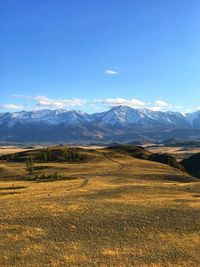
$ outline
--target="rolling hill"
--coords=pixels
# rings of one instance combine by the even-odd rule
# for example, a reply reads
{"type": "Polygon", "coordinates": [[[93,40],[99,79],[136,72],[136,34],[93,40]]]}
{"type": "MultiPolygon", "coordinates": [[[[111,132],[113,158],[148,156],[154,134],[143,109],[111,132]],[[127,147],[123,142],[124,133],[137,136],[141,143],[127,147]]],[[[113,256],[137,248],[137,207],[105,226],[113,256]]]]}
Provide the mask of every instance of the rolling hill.
{"type": "Polygon", "coordinates": [[[40,159],[41,153],[47,152],[47,149],[31,150],[18,153],[11,158],[0,160],[0,198],[1,202],[0,225],[1,234],[0,245],[1,249],[0,266],[73,266],[133,266],[137,267],[152,266],[197,266],[200,260],[199,251],[200,212],[199,197],[200,192],[199,179],[194,178],[182,171],[165,164],[139,158],[151,155],[147,151],[137,147],[124,146],[120,147],[110,147],[102,149],[87,149],[60,147],[53,147],[49,149],[54,157],[49,160],[40,159]],[[67,149],[71,149],[71,151],[81,153],[87,157],[88,161],[67,161],[62,158],[67,149]],[[34,172],[28,174],[25,157],[34,157],[34,172]]]}

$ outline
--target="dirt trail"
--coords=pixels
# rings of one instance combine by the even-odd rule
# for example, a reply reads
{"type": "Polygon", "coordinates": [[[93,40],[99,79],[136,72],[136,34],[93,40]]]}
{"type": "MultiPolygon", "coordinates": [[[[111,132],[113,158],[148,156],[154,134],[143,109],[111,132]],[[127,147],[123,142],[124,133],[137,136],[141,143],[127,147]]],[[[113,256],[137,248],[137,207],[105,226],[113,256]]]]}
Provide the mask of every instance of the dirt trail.
{"type": "Polygon", "coordinates": [[[89,182],[89,178],[84,178],[84,180],[82,184],[81,183],[80,188],[82,188],[86,186],[87,186],[88,182],[89,182]]]}
{"type": "Polygon", "coordinates": [[[66,189],[65,191],[72,191],[80,189],[85,187],[85,185],[86,187],[89,181],[89,178],[81,178],[84,179],[80,186],[78,186],[75,188],[66,189]]]}
{"type": "MultiPolygon", "coordinates": [[[[104,152],[103,154],[105,158],[114,163],[118,165],[119,166],[119,170],[123,170],[121,169],[125,168],[125,164],[122,163],[116,160],[115,160],[107,155],[108,154],[104,152]]],[[[65,191],[71,191],[80,189],[86,187],[90,179],[91,178],[82,178],[84,179],[81,185],[75,188],[68,189],[65,191]]]]}
{"type": "Polygon", "coordinates": [[[113,159],[114,158],[109,157],[105,152],[103,154],[105,158],[115,163],[119,166],[119,170],[122,170],[125,166],[126,165],[118,161],[113,159]]]}

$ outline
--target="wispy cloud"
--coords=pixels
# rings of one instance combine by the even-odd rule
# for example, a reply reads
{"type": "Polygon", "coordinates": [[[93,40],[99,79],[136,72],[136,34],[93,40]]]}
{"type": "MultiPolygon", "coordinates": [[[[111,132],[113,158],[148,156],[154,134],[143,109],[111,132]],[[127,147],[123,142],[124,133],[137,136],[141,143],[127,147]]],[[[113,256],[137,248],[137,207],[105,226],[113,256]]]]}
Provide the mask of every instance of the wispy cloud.
{"type": "Polygon", "coordinates": [[[20,98],[25,99],[30,102],[31,101],[37,102],[35,104],[35,108],[44,108],[57,109],[61,108],[70,107],[83,106],[87,101],[83,99],[74,98],[70,99],[52,99],[45,96],[30,96],[18,95],[14,95],[15,98],[20,98]]]}
{"type": "Polygon", "coordinates": [[[155,106],[160,107],[167,107],[170,105],[168,103],[162,100],[156,100],[155,102],[155,106]]]}
{"type": "Polygon", "coordinates": [[[13,97],[27,100],[25,105],[21,106],[22,105],[8,104],[2,105],[1,107],[12,110],[19,110],[23,108],[23,106],[31,110],[38,109],[58,109],[63,108],[72,109],[81,109],[87,111],[93,112],[98,110],[99,111],[103,111],[111,107],[120,105],[133,107],[134,108],[147,108],[156,111],[176,110],[183,111],[182,107],[170,104],[163,100],[157,100],[151,103],[149,102],[145,102],[139,99],[134,98],[130,99],[122,98],[118,97],[114,98],[101,98],[89,100],[85,99],[75,98],[53,99],[46,96],[32,96],[16,95],[13,97]]]}
{"type": "Polygon", "coordinates": [[[183,111],[183,107],[182,106],[170,104],[163,100],[156,100],[151,108],[152,110],[157,111],[168,111],[166,110],[174,111],[178,110],[179,111],[183,111]]]}
{"type": "Polygon", "coordinates": [[[110,106],[125,105],[133,107],[144,107],[145,105],[145,103],[144,102],[137,99],[132,99],[116,98],[109,98],[105,99],[98,99],[94,100],[94,104],[95,103],[105,104],[110,106]]]}
{"type": "Polygon", "coordinates": [[[105,74],[108,75],[112,76],[113,75],[117,75],[118,73],[118,72],[112,69],[107,69],[106,71],[105,69],[105,74]]]}
{"type": "Polygon", "coordinates": [[[12,110],[20,110],[24,108],[22,105],[10,104],[5,104],[1,106],[2,108],[12,110]]]}
{"type": "Polygon", "coordinates": [[[32,99],[37,101],[37,104],[35,104],[39,107],[50,108],[58,108],[71,107],[80,106],[84,105],[86,101],[81,99],[64,99],[58,100],[52,99],[42,96],[37,96],[32,99]]]}
{"type": "Polygon", "coordinates": [[[156,100],[151,108],[153,111],[161,111],[169,107],[170,105],[166,102],[162,100],[156,100]]]}

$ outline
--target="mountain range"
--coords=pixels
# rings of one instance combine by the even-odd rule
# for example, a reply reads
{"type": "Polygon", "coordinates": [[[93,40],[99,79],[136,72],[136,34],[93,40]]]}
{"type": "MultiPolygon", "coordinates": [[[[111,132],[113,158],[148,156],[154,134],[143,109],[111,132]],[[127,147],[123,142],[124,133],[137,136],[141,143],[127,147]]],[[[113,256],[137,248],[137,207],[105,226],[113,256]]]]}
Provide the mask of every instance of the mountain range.
{"type": "Polygon", "coordinates": [[[99,113],[89,114],[80,111],[72,110],[68,111],[63,109],[53,110],[44,110],[0,113],[0,141],[32,142],[54,142],[58,143],[66,142],[73,143],[77,142],[84,143],[89,143],[128,142],[132,142],[141,140],[156,141],[161,141],[170,138],[190,139],[192,140],[200,138],[200,111],[192,113],[184,114],[177,112],[170,112],[154,111],[149,109],[141,108],[137,109],[126,106],[116,106],[107,111],[99,113]]]}

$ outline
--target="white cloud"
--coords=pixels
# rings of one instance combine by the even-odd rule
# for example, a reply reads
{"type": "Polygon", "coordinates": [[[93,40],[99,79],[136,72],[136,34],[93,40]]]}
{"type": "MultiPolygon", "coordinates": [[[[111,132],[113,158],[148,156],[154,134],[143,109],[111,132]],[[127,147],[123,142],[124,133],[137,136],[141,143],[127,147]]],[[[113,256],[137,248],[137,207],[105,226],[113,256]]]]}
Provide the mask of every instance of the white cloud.
{"type": "MultiPolygon", "coordinates": [[[[29,102],[25,105],[30,107],[28,109],[55,109],[66,108],[70,109],[72,108],[76,109],[81,107],[87,111],[90,110],[91,112],[97,110],[104,110],[110,107],[122,105],[125,106],[129,106],[135,108],[146,108],[150,109],[154,111],[179,110],[183,110],[183,108],[179,106],[172,105],[163,100],[157,100],[152,103],[133,98],[134,99],[119,98],[121,97],[111,98],[101,98],[89,100],[81,99],[78,98],[56,99],[49,98],[45,96],[32,96],[16,95],[13,97],[25,99],[29,102]]],[[[11,109],[22,109],[22,106],[11,104],[13,105],[4,105],[4,108],[11,109]]]]}
{"type": "Polygon", "coordinates": [[[162,111],[162,107],[156,106],[154,107],[149,108],[154,111],[162,111]]]}
{"type": "Polygon", "coordinates": [[[169,104],[165,101],[161,100],[156,100],[154,103],[153,107],[151,107],[152,110],[157,111],[162,111],[171,110],[175,111],[177,110],[179,111],[183,109],[183,107],[181,106],[169,104]]]}
{"type": "Polygon", "coordinates": [[[24,107],[20,105],[12,104],[5,104],[1,106],[5,109],[16,110],[18,110],[25,108],[24,107]]]}
{"type": "Polygon", "coordinates": [[[16,98],[26,98],[28,97],[21,94],[14,94],[13,97],[16,98]]]}
{"type": "Polygon", "coordinates": [[[45,108],[56,109],[68,107],[83,106],[87,101],[83,99],[74,98],[70,99],[52,99],[45,96],[31,96],[19,95],[15,95],[12,97],[25,99],[29,101],[36,101],[35,107],[32,108],[40,109],[45,108]]]}
{"type": "Polygon", "coordinates": [[[37,104],[35,104],[39,107],[48,108],[63,108],[69,106],[71,107],[76,106],[81,106],[85,104],[85,100],[79,99],[65,99],[57,100],[48,98],[44,96],[35,96],[37,97],[32,97],[32,99],[37,101],[37,104]]]}
{"type": "Polygon", "coordinates": [[[78,99],[79,98],[66,99],[62,99],[56,100],[58,99],[52,99],[45,96],[19,96],[17,97],[28,99],[26,100],[32,101],[30,100],[36,101],[36,107],[39,108],[50,108],[54,109],[59,108],[72,107],[88,105],[98,108],[102,108],[101,107],[97,107],[98,104],[107,105],[108,107],[110,106],[125,105],[133,107],[145,107],[146,105],[147,104],[142,101],[137,99],[114,98],[106,98],[90,100],[78,99]]]}
{"type": "Polygon", "coordinates": [[[168,106],[168,108],[172,105],[170,105],[166,102],[162,100],[157,100],[153,103],[155,104],[151,107],[150,108],[151,110],[156,111],[162,111],[162,110],[167,108],[168,106]]]}
{"type": "Polygon", "coordinates": [[[160,100],[156,100],[155,102],[155,106],[158,107],[168,107],[169,106],[168,103],[164,102],[166,101],[160,100]]]}
{"type": "Polygon", "coordinates": [[[119,73],[117,71],[110,69],[106,70],[105,69],[105,74],[108,75],[117,75],[119,73]]]}
{"type": "Polygon", "coordinates": [[[144,102],[137,99],[132,99],[116,98],[109,98],[107,99],[98,99],[94,100],[94,103],[107,104],[110,106],[125,105],[133,107],[144,107],[145,105],[145,103],[144,102]]]}

